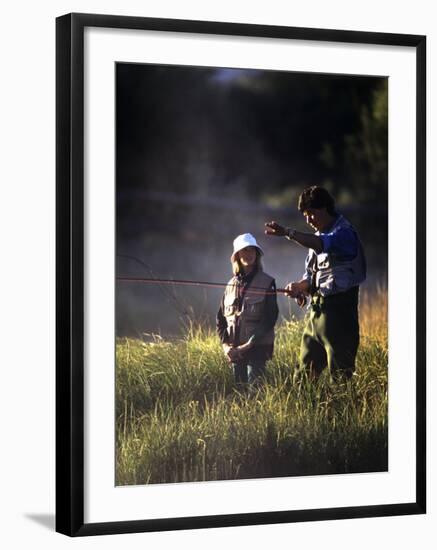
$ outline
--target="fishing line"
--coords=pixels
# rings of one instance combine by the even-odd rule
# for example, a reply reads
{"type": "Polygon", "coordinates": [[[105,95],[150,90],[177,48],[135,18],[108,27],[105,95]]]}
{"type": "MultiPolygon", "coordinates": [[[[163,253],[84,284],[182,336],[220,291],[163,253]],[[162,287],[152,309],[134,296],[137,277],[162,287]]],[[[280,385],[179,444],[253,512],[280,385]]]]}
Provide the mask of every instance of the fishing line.
{"type": "MultiPolygon", "coordinates": [[[[180,303],[180,302],[173,292],[169,291],[167,287],[161,282],[161,280],[155,277],[153,272],[149,265],[145,263],[145,262],[134,256],[123,254],[117,254],[117,257],[132,260],[140,264],[147,270],[151,277],[150,279],[144,279],[151,282],[155,282],[165,297],[171,302],[173,302],[173,305],[180,315],[190,317],[190,316],[184,305],[180,303]]],[[[130,279],[134,280],[137,278],[128,278],[116,277],[116,280],[122,281],[126,279],[130,279]]]]}

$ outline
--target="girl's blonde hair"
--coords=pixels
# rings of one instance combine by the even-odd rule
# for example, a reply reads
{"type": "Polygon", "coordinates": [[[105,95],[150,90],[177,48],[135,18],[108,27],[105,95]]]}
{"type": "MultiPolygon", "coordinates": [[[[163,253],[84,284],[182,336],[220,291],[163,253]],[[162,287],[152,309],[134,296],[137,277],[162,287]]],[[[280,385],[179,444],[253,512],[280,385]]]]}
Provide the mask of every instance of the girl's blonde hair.
{"type": "MultiPolygon", "coordinates": [[[[243,267],[241,264],[239,254],[237,251],[234,255],[234,258],[232,262],[232,269],[233,273],[235,276],[245,272],[244,271],[243,267]]],[[[258,271],[262,271],[263,267],[261,258],[261,254],[258,248],[256,246],[255,248],[256,252],[255,269],[258,271]]]]}

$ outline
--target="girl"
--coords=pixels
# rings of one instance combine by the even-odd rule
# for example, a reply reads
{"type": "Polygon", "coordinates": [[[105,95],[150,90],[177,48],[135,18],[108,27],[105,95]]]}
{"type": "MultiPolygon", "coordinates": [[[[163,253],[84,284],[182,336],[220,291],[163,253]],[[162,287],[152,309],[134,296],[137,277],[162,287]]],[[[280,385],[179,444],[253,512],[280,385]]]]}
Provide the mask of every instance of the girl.
{"type": "Polygon", "coordinates": [[[276,288],[274,279],[263,271],[261,260],[263,252],[253,236],[248,232],[237,237],[233,243],[233,252],[231,259],[234,275],[227,285],[217,316],[217,332],[221,340],[224,352],[232,366],[236,383],[240,386],[247,383],[252,384],[258,384],[265,371],[265,362],[272,357],[274,340],[274,328],[278,315],[278,309],[276,297],[276,288]]]}

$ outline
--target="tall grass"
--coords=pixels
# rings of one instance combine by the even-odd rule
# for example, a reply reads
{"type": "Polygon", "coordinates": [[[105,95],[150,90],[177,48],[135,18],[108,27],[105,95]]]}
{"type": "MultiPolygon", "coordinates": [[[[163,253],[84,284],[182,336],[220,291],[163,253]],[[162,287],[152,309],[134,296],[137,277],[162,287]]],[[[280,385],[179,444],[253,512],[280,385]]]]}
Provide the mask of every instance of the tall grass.
{"type": "Polygon", "coordinates": [[[120,485],[298,475],[376,471],[387,470],[387,340],[386,293],[381,291],[381,301],[363,297],[361,311],[362,338],[357,360],[357,370],[351,381],[332,382],[327,371],[316,383],[303,377],[296,379],[295,374],[303,324],[297,321],[282,321],[277,330],[274,358],[267,364],[266,383],[253,393],[239,393],[235,388],[231,371],[215,334],[201,327],[192,326],[183,339],[171,342],[156,337],[152,342],[122,338],[117,342],[116,419],[117,462],[116,467],[116,483],[120,485]]]}

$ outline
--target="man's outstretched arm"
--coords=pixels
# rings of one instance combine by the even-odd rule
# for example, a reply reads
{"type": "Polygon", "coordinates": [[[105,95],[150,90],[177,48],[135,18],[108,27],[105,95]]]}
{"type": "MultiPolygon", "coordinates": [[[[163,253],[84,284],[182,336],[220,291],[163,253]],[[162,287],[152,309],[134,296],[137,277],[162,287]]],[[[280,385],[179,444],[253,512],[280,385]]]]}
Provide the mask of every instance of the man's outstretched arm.
{"type": "Polygon", "coordinates": [[[272,236],[283,236],[287,237],[291,240],[293,240],[302,246],[314,250],[318,254],[323,251],[323,244],[322,240],[319,236],[309,233],[300,232],[280,225],[276,221],[272,221],[265,224],[265,234],[272,236]]]}

